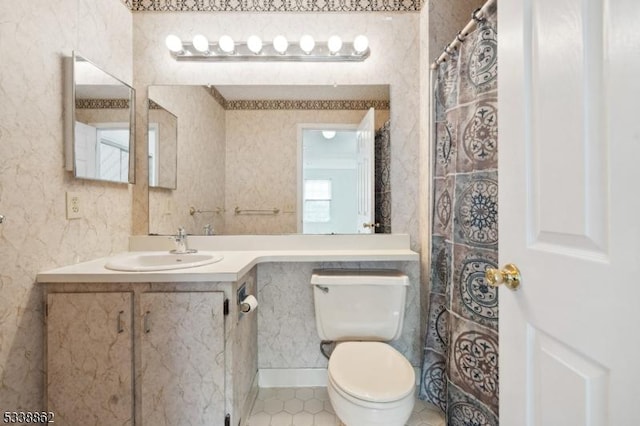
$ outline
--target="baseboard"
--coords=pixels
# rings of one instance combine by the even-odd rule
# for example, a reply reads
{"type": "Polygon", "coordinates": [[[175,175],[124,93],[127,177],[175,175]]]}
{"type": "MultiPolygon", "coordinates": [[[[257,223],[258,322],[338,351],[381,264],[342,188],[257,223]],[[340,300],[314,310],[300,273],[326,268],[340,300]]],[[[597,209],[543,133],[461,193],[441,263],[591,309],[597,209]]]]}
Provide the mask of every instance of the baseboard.
{"type": "Polygon", "coordinates": [[[326,368],[302,368],[300,369],[260,369],[258,375],[258,384],[260,388],[281,387],[327,387],[327,372],[326,368]]]}

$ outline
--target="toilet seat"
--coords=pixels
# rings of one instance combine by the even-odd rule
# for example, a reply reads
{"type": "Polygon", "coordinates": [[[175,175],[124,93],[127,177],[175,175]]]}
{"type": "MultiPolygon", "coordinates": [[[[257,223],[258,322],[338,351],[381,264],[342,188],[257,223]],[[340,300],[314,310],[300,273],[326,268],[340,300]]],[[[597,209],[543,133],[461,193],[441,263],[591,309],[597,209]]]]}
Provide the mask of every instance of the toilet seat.
{"type": "Polygon", "coordinates": [[[406,358],[390,345],[382,342],[342,342],[337,345],[329,360],[328,373],[330,379],[339,391],[358,400],[376,403],[386,403],[400,400],[413,393],[415,388],[415,373],[413,368],[406,358]]]}

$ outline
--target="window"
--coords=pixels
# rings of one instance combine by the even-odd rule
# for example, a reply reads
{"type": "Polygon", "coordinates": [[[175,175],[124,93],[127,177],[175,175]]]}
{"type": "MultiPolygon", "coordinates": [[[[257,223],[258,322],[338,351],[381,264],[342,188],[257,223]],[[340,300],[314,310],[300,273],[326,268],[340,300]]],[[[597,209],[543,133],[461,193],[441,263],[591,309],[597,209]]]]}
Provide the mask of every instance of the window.
{"type": "Polygon", "coordinates": [[[303,222],[331,222],[331,188],[331,180],[304,180],[304,199],[303,222]]]}

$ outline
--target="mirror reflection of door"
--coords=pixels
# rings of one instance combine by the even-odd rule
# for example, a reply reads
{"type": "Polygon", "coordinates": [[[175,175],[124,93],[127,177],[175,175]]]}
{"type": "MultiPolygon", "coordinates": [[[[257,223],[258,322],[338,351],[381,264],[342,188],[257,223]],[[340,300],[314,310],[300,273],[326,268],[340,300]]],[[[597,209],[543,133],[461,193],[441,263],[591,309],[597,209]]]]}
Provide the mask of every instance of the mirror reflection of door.
{"type": "Polygon", "coordinates": [[[302,150],[300,174],[299,197],[300,202],[299,231],[305,234],[325,234],[372,233],[374,228],[362,226],[373,222],[374,136],[374,112],[371,108],[360,124],[347,125],[343,124],[325,124],[301,125],[301,146],[302,150]]]}

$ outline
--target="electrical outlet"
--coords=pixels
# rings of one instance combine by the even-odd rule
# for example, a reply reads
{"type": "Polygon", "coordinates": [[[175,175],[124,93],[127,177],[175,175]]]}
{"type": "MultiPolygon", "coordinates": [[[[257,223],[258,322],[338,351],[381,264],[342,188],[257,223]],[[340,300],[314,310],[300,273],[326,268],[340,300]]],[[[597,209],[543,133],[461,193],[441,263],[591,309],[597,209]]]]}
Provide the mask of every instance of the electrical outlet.
{"type": "Polygon", "coordinates": [[[82,213],[81,204],[80,194],[75,192],[66,192],[66,219],[78,219],[82,217],[82,213]]]}

